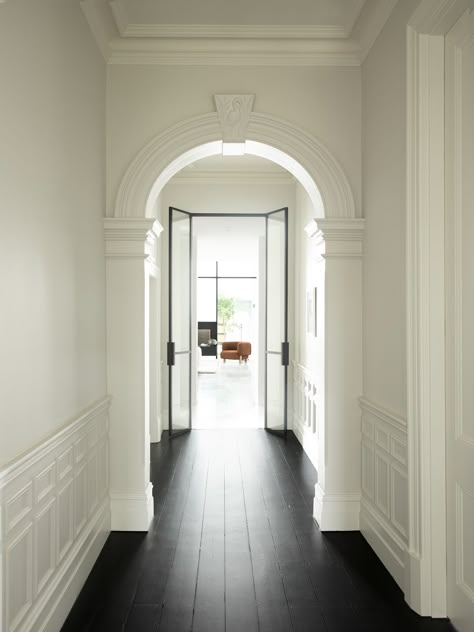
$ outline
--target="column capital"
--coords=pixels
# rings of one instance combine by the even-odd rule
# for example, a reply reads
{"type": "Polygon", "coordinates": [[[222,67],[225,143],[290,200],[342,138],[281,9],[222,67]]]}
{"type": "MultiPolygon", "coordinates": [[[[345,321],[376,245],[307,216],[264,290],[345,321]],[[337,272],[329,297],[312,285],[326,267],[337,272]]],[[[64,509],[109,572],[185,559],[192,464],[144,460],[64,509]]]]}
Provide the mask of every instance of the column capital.
{"type": "Polygon", "coordinates": [[[155,218],[104,218],[104,225],[105,251],[106,257],[133,258],[146,258],[150,249],[159,237],[163,229],[160,223],[155,218]]]}
{"type": "Polygon", "coordinates": [[[355,219],[323,219],[319,218],[312,221],[304,228],[310,238],[313,239],[322,257],[327,258],[333,257],[342,258],[358,258],[363,256],[363,245],[365,220],[361,218],[355,219]]]}

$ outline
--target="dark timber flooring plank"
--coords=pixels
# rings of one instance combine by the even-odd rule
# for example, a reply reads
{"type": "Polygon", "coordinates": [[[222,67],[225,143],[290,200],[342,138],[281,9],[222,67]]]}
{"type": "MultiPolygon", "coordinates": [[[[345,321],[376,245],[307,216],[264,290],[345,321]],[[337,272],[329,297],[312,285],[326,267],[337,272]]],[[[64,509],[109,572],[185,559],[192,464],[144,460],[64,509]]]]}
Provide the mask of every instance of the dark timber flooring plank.
{"type": "Polygon", "coordinates": [[[246,511],[238,449],[238,442],[235,451],[226,453],[225,472],[225,593],[226,615],[226,632],[234,632],[245,630],[249,632],[258,631],[258,619],[247,521],[246,511]]]}
{"type": "Polygon", "coordinates": [[[160,632],[184,632],[191,629],[195,596],[204,509],[208,468],[208,461],[207,454],[202,454],[198,452],[194,462],[191,479],[181,521],[173,564],[170,570],[167,584],[163,600],[163,609],[159,627],[160,632]]]}
{"type": "Polygon", "coordinates": [[[155,516],[148,534],[112,533],[63,628],[63,632],[146,632],[191,630],[198,632],[454,632],[448,621],[434,621],[419,617],[408,608],[401,592],[360,533],[321,533],[312,518],[312,504],[317,474],[292,433],[285,439],[257,430],[195,431],[170,441],[165,436],[161,443],[151,446],[151,477],[154,487],[155,516]]]}
{"type": "Polygon", "coordinates": [[[202,527],[201,548],[200,552],[192,628],[196,632],[206,632],[210,630],[217,632],[225,631],[225,545],[224,538],[225,516],[224,475],[224,459],[219,451],[210,457],[206,490],[206,497],[202,527]]]}

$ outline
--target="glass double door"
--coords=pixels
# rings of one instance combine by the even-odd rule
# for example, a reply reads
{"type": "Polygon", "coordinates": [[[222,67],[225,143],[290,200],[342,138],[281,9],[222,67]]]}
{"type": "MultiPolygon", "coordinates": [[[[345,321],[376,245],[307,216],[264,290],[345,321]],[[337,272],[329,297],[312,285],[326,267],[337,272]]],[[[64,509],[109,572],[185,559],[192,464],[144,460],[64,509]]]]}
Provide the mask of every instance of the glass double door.
{"type": "MultiPolygon", "coordinates": [[[[195,324],[192,317],[192,236],[193,217],[203,216],[170,207],[169,212],[169,334],[167,348],[167,361],[169,369],[169,399],[168,404],[169,432],[170,438],[192,429],[192,329],[195,324]]],[[[286,436],[287,426],[287,401],[289,356],[288,325],[288,209],[284,208],[273,212],[251,216],[265,218],[265,251],[265,303],[264,308],[265,322],[264,359],[264,426],[267,430],[286,436]]],[[[245,214],[235,214],[241,217],[245,214]]]]}

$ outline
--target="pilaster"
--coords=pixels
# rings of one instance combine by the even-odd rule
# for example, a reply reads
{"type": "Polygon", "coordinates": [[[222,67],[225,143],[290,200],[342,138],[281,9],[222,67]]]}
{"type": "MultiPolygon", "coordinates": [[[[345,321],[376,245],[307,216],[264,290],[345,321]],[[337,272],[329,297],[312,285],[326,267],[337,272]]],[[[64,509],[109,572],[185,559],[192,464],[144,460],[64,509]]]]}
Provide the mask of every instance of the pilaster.
{"type": "Polygon", "coordinates": [[[150,265],[154,266],[154,255],[158,239],[162,229],[157,220],[142,218],[106,218],[104,222],[106,263],[107,305],[108,389],[113,398],[110,413],[110,485],[112,516],[112,530],[147,531],[153,515],[152,487],[149,480],[150,423],[149,418],[149,344],[149,285],[150,265]]]}
{"type": "Polygon", "coordinates": [[[364,219],[318,219],[309,224],[306,231],[314,243],[317,258],[324,266],[324,322],[325,368],[324,419],[319,458],[319,476],[315,491],[314,516],[322,531],[345,530],[359,530],[360,494],[360,444],[361,440],[359,398],[362,392],[362,268],[364,219]]]}

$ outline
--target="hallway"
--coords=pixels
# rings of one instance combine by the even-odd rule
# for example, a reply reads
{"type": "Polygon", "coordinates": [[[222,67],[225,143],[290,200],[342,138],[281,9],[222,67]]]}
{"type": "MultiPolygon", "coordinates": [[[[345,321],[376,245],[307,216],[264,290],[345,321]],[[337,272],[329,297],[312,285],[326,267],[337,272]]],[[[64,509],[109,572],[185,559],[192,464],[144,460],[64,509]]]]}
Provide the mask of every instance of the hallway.
{"type": "MultiPolygon", "coordinates": [[[[193,428],[198,429],[263,428],[264,412],[263,406],[259,407],[257,402],[258,398],[254,363],[250,362],[241,364],[236,361],[230,361],[226,363],[219,359],[215,364],[214,372],[200,372],[197,381],[197,397],[193,412],[193,428]]],[[[213,360],[213,358],[206,358],[203,360],[213,360]]]]}
{"type": "Polygon", "coordinates": [[[422,620],[406,606],[401,593],[381,563],[359,533],[335,533],[322,535],[312,519],[315,470],[291,432],[286,442],[261,430],[200,430],[169,442],[165,437],[161,443],[152,446],[152,479],[155,497],[155,518],[148,534],[115,532],[111,534],[79,598],[63,628],[63,632],[100,632],[197,631],[304,631],[319,632],[396,631],[452,631],[447,621],[422,620]]]}

